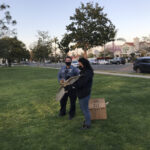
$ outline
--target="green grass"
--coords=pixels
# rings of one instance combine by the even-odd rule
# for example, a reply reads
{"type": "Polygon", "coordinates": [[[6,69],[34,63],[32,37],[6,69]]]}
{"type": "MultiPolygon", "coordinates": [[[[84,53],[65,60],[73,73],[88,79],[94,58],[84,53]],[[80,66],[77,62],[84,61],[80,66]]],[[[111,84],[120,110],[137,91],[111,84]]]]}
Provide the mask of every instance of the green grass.
{"type": "Polygon", "coordinates": [[[84,131],[79,130],[83,120],[83,116],[79,107],[79,103],[77,101],[77,112],[76,117],[72,120],[68,120],[68,115],[62,118],[58,117],[59,108],[59,103],[54,99],[59,86],[57,80],[57,70],[40,68],[18,67],[14,67],[10,68],[0,68],[0,150],[150,150],[150,79],[145,79],[120,77],[101,75],[95,75],[94,80],[92,94],[92,98],[104,98],[110,103],[107,107],[108,120],[102,120],[92,121],[92,127],[90,130],[84,131]]]}

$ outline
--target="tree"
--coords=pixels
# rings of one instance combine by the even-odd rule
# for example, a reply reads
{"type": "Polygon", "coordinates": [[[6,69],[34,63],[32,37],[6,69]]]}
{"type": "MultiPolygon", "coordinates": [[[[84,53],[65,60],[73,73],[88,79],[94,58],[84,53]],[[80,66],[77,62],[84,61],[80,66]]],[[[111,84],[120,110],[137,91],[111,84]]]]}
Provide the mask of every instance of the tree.
{"type": "Polygon", "coordinates": [[[94,54],[93,53],[89,53],[88,56],[88,58],[93,58],[94,56],[94,54]]]}
{"type": "Polygon", "coordinates": [[[126,42],[126,39],[121,37],[116,39],[118,41],[126,42]]]}
{"type": "Polygon", "coordinates": [[[52,52],[52,43],[50,37],[51,36],[49,36],[47,31],[38,31],[38,41],[34,44],[32,49],[33,59],[34,60],[42,62],[46,62],[44,61],[49,58],[49,56],[52,52]]]}
{"type": "Polygon", "coordinates": [[[16,20],[13,20],[11,15],[9,11],[7,10],[11,7],[8,5],[4,4],[0,4],[0,13],[1,11],[0,16],[0,37],[6,36],[7,34],[7,36],[14,35],[16,34],[15,29],[11,29],[11,25],[15,25],[17,23],[16,20]]]}
{"type": "Polygon", "coordinates": [[[100,52],[99,57],[104,57],[105,60],[105,57],[112,57],[113,58],[114,57],[114,53],[108,50],[108,49],[104,50],[106,51],[100,52]]]}
{"type": "Polygon", "coordinates": [[[22,60],[29,59],[30,57],[29,51],[26,48],[24,43],[20,41],[15,37],[16,38],[4,37],[6,38],[1,38],[0,41],[0,57],[3,58],[3,59],[8,61],[8,65],[11,66],[11,64],[15,59],[18,63],[19,62],[22,60]]]}
{"type": "Polygon", "coordinates": [[[97,46],[102,46],[106,43],[114,40],[114,38],[116,34],[115,26],[112,23],[107,17],[107,14],[103,13],[103,9],[105,8],[99,6],[98,2],[94,5],[93,3],[86,3],[86,5],[85,6],[82,2],[81,4],[81,7],[77,8],[74,15],[70,17],[70,20],[73,22],[67,26],[66,27],[66,28],[68,32],[68,36],[71,37],[71,42],[74,43],[76,48],[81,48],[84,50],[84,54],[86,58],[87,56],[87,50],[92,47],[97,46]]]}
{"type": "Polygon", "coordinates": [[[134,62],[136,58],[136,54],[135,53],[131,53],[130,55],[131,57],[131,61],[134,62]]]}
{"type": "Polygon", "coordinates": [[[150,51],[150,47],[148,47],[146,48],[145,49],[149,54],[150,51]]]}
{"type": "Polygon", "coordinates": [[[148,36],[144,36],[142,37],[143,41],[148,42],[150,42],[150,35],[148,36]]]}
{"type": "Polygon", "coordinates": [[[71,48],[70,49],[69,45],[71,41],[71,39],[69,35],[68,34],[64,34],[63,38],[61,40],[58,44],[59,48],[61,51],[63,59],[64,59],[71,48]]]}
{"type": "Polygon", "coordinates": [[[55,60],[56,63],[56,57],[57,59],[56,55],[57,57],[57,53],[56,53],[59,43],[57,36],[56,38],[55,36],[52,40],[52,44],[54,45],[52,49],[55,60]]]}

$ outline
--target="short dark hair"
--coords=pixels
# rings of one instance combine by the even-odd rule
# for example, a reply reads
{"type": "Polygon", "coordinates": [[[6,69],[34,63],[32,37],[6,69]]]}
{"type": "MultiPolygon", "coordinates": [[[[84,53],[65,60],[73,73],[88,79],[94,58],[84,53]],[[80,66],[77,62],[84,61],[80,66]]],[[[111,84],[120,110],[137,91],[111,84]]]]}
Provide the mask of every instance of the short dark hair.
{"type": "Polygon", "coordinates": [[[66,56],[65,59],[65,61],[68,57],[72,62],[72,57],[68,56],[66,56]]]}

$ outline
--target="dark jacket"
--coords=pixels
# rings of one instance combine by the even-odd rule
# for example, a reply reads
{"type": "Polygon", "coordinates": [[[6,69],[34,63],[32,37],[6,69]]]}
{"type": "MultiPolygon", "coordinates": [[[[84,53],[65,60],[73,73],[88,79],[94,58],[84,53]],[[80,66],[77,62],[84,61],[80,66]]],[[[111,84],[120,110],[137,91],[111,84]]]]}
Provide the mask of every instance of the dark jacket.
{"type": "Polygon", "coordinates": [[[77,95],[79,99],[83,98],[89,95],[90,95],[93,81],[93,75],[94,75],[92,70],[82,70],[80,73],[81,76],[80,77],[72,86],[74,89],[75,87],[77,91],[77,95]]]}

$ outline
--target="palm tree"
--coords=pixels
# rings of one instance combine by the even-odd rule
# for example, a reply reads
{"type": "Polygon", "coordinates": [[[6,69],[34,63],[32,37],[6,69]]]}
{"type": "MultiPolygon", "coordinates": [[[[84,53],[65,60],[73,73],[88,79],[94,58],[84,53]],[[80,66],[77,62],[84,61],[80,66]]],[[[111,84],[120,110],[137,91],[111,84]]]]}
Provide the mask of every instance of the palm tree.
{"type": "Polygon", "coordinates": [[[115,40],[120,41],[126,42],[126,39],[124,38],[120,38],[122,37],[118,38],[115,40]]]}
{"type": "Polygon", "coordinates": [[[58,38],[56,37],[54,37],[52,41],[54,44],[54,49],[55,61],[56,63],[56,53],[57,49],[56,45],[58,45],[58,38]]]}
{"type": "Polygon", "coordinates": [[[115,41],[119,41],[126,42],[126,39],[121,37],[120,38],[114,39],[113,43],[112,41],[113,53],[114,51],[115,41]]]}

